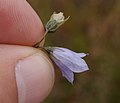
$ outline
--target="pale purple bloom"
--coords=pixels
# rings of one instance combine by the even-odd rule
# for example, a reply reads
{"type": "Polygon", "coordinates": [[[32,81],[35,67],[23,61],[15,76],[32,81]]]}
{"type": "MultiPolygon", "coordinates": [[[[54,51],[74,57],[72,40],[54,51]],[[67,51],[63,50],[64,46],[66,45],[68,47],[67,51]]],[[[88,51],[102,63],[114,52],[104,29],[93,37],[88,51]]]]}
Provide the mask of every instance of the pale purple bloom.
{"type": "Polygon", "coordinates": [[[45,48],[49,53],[51,58],[60,69],[62,73],[62,74],[69,82],[73,84],[74,78],[74,73],[79,73],[89,70],[89,69],[86,63],[82,58],[86,56],[88,54],[82,53],[76,53],[68,49],[59,47],[45,47],[45,48]]]}

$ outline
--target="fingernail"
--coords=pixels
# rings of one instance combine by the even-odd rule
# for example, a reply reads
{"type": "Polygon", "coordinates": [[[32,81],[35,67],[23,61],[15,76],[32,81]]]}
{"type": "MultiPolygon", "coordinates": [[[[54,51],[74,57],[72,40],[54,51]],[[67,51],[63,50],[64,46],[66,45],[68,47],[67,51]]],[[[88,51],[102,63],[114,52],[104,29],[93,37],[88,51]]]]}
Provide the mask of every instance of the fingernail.
{"type": "Polygon", "coordinates": [[[44,98],[48,95],[53,85],[54,79],[54,73],[52,64],[51,64],[47,58],[46,58],[41,54],[35,54],[31,56],[19,61],[18,62],[15,69],[16,81],[18,92],[18,103],[38,103],[42,102],[44,98]]]}

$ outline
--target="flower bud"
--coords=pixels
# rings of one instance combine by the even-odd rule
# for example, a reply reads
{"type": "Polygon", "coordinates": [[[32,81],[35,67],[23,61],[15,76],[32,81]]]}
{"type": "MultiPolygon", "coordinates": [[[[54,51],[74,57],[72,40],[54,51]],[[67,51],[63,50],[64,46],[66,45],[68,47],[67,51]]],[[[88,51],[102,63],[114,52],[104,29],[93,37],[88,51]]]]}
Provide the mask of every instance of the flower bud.
{"type": "Polygon", "coordinates": [[[65,19],[65,18],[62,12],[58,13],[58,14],[54,12],[50,18],[50,19],[47,23],[45,27],[47,32],[54,32],[55,31],[63,24],[69,19],[69,17],[65,19]]]}

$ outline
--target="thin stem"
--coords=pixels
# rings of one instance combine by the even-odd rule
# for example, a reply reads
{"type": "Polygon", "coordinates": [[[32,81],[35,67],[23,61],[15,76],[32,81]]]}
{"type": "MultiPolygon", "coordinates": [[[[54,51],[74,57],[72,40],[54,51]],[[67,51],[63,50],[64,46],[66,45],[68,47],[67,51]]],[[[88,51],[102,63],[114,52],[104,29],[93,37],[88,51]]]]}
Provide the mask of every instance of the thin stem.
{"type": "Polygon", "coordinates": [[[40,44],[43,40],[48,32],[48,30],[45,31],[47,32],[45,32],[43,37],[41,41],[40,41],[36,44],[32,47],[39,48],[40,46],[40,44]]]}

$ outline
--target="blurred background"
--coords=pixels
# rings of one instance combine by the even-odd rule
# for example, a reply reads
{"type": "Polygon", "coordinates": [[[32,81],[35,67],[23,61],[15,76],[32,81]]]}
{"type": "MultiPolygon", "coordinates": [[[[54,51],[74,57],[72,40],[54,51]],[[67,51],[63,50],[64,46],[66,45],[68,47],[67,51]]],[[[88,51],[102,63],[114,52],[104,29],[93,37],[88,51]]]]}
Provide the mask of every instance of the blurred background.
{"type": "Polygon", "coordinates": [[[69,20],[61,27],[60,27],[58,31],[53,34],[51,34],[47,35],[46,40],[46,47],[47,45],[56,46],[60,46],[68,48],[73,50],[77,52],[82,52],[89,53],[89,56],[85,57],[85,59],[89,66],[90,70],[86,72],[80,74],[76,74],[75,76],[75,80],[74,85],[71,85],[66,79],[62,77],[61,73],[57,68],[56,71],[56,78],[54,87],[52,91],[48,97],[43,103],[120,103],[120,65],[119,67],[120,59],[120,0],[28,0],[28,1],[32,6],[38,14],[42,20],[44,24],[47,22],[50,16],[54,11],[59,12],[61,11],[64,12],[65,16],[71,16],[69,20]]]}

